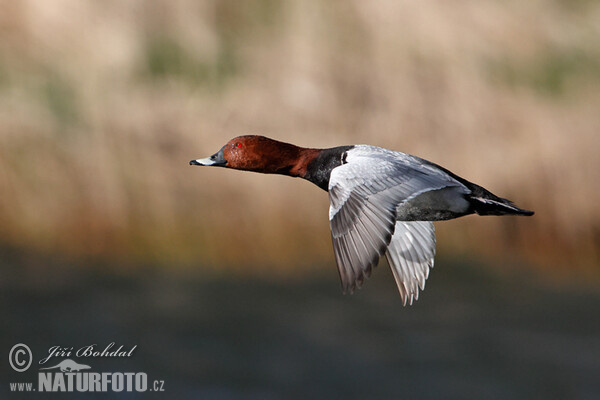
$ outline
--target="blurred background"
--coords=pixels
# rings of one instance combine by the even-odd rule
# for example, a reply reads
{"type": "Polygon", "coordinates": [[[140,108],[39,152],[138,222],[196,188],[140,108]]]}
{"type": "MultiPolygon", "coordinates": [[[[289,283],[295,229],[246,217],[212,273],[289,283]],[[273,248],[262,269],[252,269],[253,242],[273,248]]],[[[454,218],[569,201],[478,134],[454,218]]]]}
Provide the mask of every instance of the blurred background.
{"type": "MultiPolygon", "coordinates": [[[[600,365],[600,208],[600,3],[588,0],[478,1],[216,1],[0,1],[0,279],[3,353],[17,342],[28,342],[42,354],[50,345],[125,342],[140,346],[129,367],[166,378],[167,390],[198,398],[374,397],[449,398],[598,398],[600,365]],[[341,296],[329,234],[327,194],[306,182],[285,177],[188,167],[188,160],[212,155],[230,138],[244,134],[260,134],[310,148],[365,143],[414,154],[439,164],[537,214],[530,218],[469,217],[437,224],[438,258],[427,288],[416,305],[403,309],[384,259],[366,288],[354,296],[341,296]]],[[[123,360],[107,363],[106,371],[124,368],[123,360]]],[[[18,380],[18,374],[6,370],[2,383],[18,380]]]]}

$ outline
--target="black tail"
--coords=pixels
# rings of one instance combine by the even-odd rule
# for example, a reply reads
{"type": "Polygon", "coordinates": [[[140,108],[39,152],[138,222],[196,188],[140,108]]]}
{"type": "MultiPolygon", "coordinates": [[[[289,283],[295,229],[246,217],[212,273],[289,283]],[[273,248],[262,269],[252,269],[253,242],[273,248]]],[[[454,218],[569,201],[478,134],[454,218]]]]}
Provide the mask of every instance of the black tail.
{"type": "Polygon", "coordinates": [[[514,205],[512,201],[497,196],[480,186],[471,183],[471,187],[472,193],[468,197],[473,211],[479,215],[511,215],[530,216],[534,214],[534,211],[522,209],[514,205]]]}
{"type": "Polygon", "coordinates": [[[479,215],[512,215],[529,216],[534,215],[534,211],[527,210],[516,207],[513,202],[507,199],[499,197],[490,192],[484,188],[469,181],[436,164],[430,162],[426,160],[422,161],[443,171],[466,186],[472,192],[466,197],[471,207],[467,213],[476,213],[479,215]]]}

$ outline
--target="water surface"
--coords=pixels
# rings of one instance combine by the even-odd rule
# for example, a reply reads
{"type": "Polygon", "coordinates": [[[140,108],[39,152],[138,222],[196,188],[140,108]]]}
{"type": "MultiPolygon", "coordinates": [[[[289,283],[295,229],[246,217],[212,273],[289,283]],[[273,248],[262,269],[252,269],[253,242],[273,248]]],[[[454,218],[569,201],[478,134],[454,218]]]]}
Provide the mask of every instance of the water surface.
{"type": "MultiPolygon", "coordinates": [[[[202,270],[190,272],[141,267],[126,273],[114,273],[114,267],[72,265],[18,256],[14,262],[4,262],[0,283],[3,327],[0,345],[5,355],[13,344],[23,341],[39,356],[52,345],[75,346],[111,343],[139,346],[131,359],[88,360],[96,371],[144,371],[153,379],[164,379],[167,394],[181,398],[210,399],[398,399],[600,399],[600,292],[569,285],[561,289],[515,267],[508,273],[491,272],[479,264],[439,260],[420,300],[411,307],[402,307],[386,265],[380,266],[364,288],[353,296],[341,294],[334,266],[323,266],[324,272],[315,278],[286,280],[211,275],[202,270]]],[[[19,397],[8,393],[8,382],[23,380],[33,374],[17,374],[2,363],[2,398],[41,398],[40,394],[19,397]]],[[[95,394],[94,398],[164,398],[148,393],[142,395],[95,394]]],[[[69,398],[90,398],[90,394],[75,394],[69,398]]]]}

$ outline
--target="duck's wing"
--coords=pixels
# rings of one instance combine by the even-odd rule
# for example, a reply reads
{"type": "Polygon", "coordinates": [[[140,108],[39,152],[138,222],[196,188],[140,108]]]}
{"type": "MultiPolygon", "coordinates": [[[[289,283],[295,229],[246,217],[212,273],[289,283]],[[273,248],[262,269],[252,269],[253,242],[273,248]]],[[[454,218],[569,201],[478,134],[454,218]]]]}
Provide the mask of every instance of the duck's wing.
{"type": "Polygon", "coordinates": [[[394,233],[386,252],[386,257],[392,271],[401,297],[404,305],[409,304],[418,299],[419,289],[424,290],[425,282],[434,263],[435,249],[436,242],[434,224],[430,221],[396,221],[394,233]]]}
{"type": "MultiPolygon", "coordinates": [[[[412,225],[399,225],[405,233],[397,237],[393,234],[398,227],[396,223],[396,209],[398,205],[424,192],[459,184],[446,174],[421,163],[416,158],[407,155],[369,146],[361,146],[361,148],[349,150],[345,158],[346,163],[333,169],[330,176],[329,187],[330,204],[329,215],[334,251],[344,292],[348,291],[352,293],[356,287],[360,288],[365,278],[369,276],[373,267],[387,250],[397,282],[402,282],[404,286],[399,288],[402,294],[406,287],[406,298],[417,293],[413,290],[412,277],[423,275],[423,267],[419,260],[409,263],[402,256],[417,250],[408,246],[408,234],[418,243],[421,250],[432,257],[434,244],[422,228],[429,225],[414,225],[419,227],[414,235],[412,225]],[[389,250],[390,241],[394,242],[389,250]]],[[[413,258],[418,258],[418,251],[413,258]]]]}

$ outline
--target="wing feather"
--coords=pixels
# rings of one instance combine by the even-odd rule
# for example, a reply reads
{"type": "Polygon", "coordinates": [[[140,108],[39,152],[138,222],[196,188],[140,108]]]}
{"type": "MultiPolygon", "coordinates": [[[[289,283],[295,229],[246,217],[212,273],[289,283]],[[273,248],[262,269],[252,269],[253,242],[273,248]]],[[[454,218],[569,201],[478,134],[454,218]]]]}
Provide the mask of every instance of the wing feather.
{"type": "Polygon", "coordinates": [[[409,304],[418,299],[419,289],[424,290],[425,282],[434,263],[435,249],[435,232],[433,222],[427,221],[397,221],[394,234],[386,252],[386,257],[391,268],[404,304],[409,304]]]}

